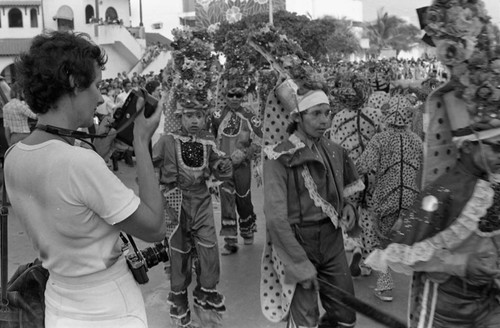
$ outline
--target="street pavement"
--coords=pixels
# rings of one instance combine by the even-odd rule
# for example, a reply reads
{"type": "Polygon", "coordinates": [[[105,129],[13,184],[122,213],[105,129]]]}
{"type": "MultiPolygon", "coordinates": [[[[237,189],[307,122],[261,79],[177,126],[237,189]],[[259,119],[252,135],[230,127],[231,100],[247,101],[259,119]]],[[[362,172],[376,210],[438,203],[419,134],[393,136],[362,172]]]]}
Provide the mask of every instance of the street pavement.
{"type": "MultiPolygon", "coordinates": [[[[263,189],[254,185],[252,189],[253,202],[257,216],[258,231],[253,245],[243,245],[242,239],[239,240],[239,252],[233,255],[220,257],[221,267],[221,275],[218,289],[225,297],[227,311],[224,317],[224,328],[285,328],[285,323],[272,323],[263,316],[260,307],[260,295],[259,291],[260,277],[260,263],[265,237],[265,220],[263,214],[263,189]]],[[[141,285],[146,305],[148,320],[150,328],[169,328],[174,327],[168,315],[167,297],[170,285],[167,276],[164,272],[164,264],[160,264],[150,269],[148,273],[150,280],[147,284],[141,285]]],[[[376,277],[373,273],[370,277],[358,278],[354,280],[356,295],[359,299],[399,319],[404,322],[406,317],[409,282],[409,277],[397,274],[393,274],[396,286],[393,302],[382,302],[373,295],[373,289],[376,283],[376,277]]],[[[12,219],[9,222],[9,276],[14,272],[18,265],[33,260],[36,256],[29,239],[19,223],[12,219]]],[[[127,166],[120,160],[117,176],[127,185],[137,191],[135,168],[127,166]]],[[[385,327],[358,313],[358,322],[356,327],[365,328],[374,328],[385,327]]],[[[220,208],[215,201],[214,206],[217,232],[220,228],[220,208]]],[[[152,245],[139,241],[137,246],[141,249],[152,245]]],[[[219,238],[220,247],[223,239],[219,238]]]]}

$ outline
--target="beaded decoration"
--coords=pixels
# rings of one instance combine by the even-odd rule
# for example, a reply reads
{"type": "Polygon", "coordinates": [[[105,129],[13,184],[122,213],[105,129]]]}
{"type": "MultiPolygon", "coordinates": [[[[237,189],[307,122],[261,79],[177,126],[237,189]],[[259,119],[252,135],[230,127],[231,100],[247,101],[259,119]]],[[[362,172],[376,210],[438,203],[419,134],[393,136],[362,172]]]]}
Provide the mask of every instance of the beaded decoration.
{"type": "Polygon", "coordinates": [[[204,146],[200,143],[191,141],[189,142],[185,142],[179,141],[180,145],[182,161],[189,167],[194,168],[198,168],[203,166],[204,160],[204,146]]]}

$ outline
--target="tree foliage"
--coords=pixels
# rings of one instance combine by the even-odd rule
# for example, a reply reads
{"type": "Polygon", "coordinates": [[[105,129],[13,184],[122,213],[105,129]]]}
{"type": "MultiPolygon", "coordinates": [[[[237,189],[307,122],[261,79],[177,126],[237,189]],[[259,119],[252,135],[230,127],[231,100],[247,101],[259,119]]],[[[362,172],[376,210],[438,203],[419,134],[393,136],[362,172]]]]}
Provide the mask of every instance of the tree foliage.
{"type": "MultiPolygon", "coordinates": [[[[359,43],[350,28],[350,22],[344,19],[340,20],[329,17],[321,19],[312,20],[306,16],[284,11],[279,11],[274,13],[273,18],[274,27],[280,28],[287,37],[295,41],[317,61],[321,61],[328,57],[341,57],[355,52],[359,50],[359,43]]],[[[265,13],[260,13],[255,15],[247,16],[237,23],[231,24],[225,22],[221,23],[220,27],[215,36],[215,50],[222,51],[228,33],[239,33],[243,36],[253,29],[258,28],[269,22],[269,16],[265,13]]]]}
{"type": "Polygon", "coordinates": [[[380,10],[377,15],[377,19],[369,23],[365,26],[370,42],[370,52],[378,56],[382,50],[389,48],[395,50],[397,55],[402,51],[409,51],[415,44],[420,42],[419,36],[421,32],[419,28],[406,22],[402,19],[394,15],[390,15],[382,10],[380,10]]]}

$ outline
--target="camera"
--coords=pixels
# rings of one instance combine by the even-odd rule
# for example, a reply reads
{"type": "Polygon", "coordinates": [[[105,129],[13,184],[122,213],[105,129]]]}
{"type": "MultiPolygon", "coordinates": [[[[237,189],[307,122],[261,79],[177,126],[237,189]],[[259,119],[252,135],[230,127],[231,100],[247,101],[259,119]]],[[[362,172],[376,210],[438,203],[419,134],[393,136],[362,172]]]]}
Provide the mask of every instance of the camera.
{"type": "MultiPolygon", "coordinates": [[[[113,114],[114,122],[112,127],[117,130],[122,126],[127,123],[130,118],[134,115],[137,110],[136,106],[139,98],[144,98],[145,102],[144,115],[147,118],[151,116],[155,111],[158,103],[158,100],[152,96],[144,89],[136,90],[133,89],[128,96],[125,101],[122,107],[117,108],[113,114]]],[[[133,122],[131,124],[117,134],[117,138],[132,147],[133,141],[133,122]]]]}
{"type": "Polygon", "coordinates": [[[154,243],[153,247],[148,247],[142,250],[139,250],[137,255],[135,252],[131,253],[126,256],[127,263],[136,281],[140,284],[144,284],[148,282],[149,278],[146,272],[151,268],[157,265],[161,262],[166,262],[169,260],[168,251],[168,244],[165,238],[165,243],[161,242],[154,243]]]}

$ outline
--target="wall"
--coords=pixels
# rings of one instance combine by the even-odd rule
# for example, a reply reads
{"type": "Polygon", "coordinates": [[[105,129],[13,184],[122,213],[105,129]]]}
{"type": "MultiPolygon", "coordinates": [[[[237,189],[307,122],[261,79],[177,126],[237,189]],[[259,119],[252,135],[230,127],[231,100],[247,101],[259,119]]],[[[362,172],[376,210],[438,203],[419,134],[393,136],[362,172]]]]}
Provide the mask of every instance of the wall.
{"type": "Polygon", "coordinates": [[[21,11],[23,19],[23,27],[9,27],[8,13],[11,8],[5,7],[0,8],[0,17],[1,23],[0,34],[0,38],[4,39],[9,38],[30,38],[35,35],[41,33],[42,29],[42,15],[38,7],[34,6],[35,7],[17,7],[21,11]],[[38,27],[32,28],[31,26],[30,9],[34,8],[38,10],[38,27]]]}

